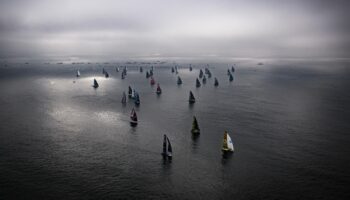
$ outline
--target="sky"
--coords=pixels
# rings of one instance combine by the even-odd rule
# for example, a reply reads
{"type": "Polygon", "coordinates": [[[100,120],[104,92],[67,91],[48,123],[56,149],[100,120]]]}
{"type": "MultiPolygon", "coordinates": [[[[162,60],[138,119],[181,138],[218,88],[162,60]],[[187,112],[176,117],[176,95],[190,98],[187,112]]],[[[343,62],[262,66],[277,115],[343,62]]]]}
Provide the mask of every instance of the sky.
{"type": "Polygon", "coordinates": [[[350,58],[350,25],[349,21],[350,1],[342,0],[327,1],[323,0],[196,0],[98,0],[0,0],[0,59],[21,57],[32,58],[74,57],[97,57],[101,56],[106,58],[121,57],[129,58],[142,57],[209,57],[213,58],[228,57],[305,58],[350,58]]]}

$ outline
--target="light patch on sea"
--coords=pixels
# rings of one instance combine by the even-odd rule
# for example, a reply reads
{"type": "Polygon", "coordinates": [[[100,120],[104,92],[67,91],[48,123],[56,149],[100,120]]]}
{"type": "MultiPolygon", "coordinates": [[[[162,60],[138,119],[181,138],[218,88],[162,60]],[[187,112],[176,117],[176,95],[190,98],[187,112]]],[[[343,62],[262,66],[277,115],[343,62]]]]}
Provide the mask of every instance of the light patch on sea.
{"type": "Polygon", "coordinates": [[[100,112],[95,112],[94,114],[95,118],[101,122],[108,124],[118,125],[116,126],[118,126],[123,124],[127,122],[127,117],[124,116],[119,113],[110,111],[102,111],[100,112]]]}

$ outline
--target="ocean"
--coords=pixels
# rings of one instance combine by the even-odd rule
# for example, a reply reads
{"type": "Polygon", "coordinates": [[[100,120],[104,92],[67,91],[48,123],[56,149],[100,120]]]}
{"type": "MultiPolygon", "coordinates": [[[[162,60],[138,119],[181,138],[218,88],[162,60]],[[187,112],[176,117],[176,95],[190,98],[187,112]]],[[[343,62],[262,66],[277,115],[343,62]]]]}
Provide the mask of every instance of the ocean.
{"type": "Polygon", "coordinates": [[[40,64],[1,63],[0,72],[0,199],[238,199],[349,199],[350,171],[350,73],[349,62],[341,61],[267,60],[262,66],[253,60],[242,60],[235,62],[234,82],[229,82],[226,70],[232,66],[218,61],[192,63],[193,71],[189,71],[189,61],[177,64],[179,74],[171,73],[172,62],[154,63],[154,80],[161,85],[162,95],[156,96],[156,86],[151,86],[145,74],[152,64],[129,63],[107,64],[40,64]],[[127,91],[129,85],[139,92],[141,103],[137,108],[130,99],[124,107],[121,103],[122,93],[127,91]],[[223,157],[221,151],[224,131],[228,131],[234,143],[235,151],[231,156],[223,157]],[[161,154],[164,133],[169,137],[173,150],[173,158],[171,162],[163,160],[161,154]],[[195,88],[195,79],[208,63],[212,76],[200,88],[195,88]],[[201,132],[199,137],[193,138],[190,131],[193,115],[197,117],[201,132]],[[137,127],[131,127],[129,121],[130,111],[135,107],[139,121],[137,127]],[[121,71],[116,73],[115,66],[128,66],[127,77],[121,80],[121,71]],[[196,101],[192,106],[188,104],[189,91],[193,91],[196,101]],[[106,69],[110,76],[106,79],[102,73],[102,68],[106,69]],[[94,77],[99,83],[99,88],[92,87],[94,77]],[[183,84],[177,86],[177,76],[181,77],[183,84]],[[214,77],[218,78],[219,86],[214,88],[214,77]],[[81,77],[74,76],[79,68],[81,77]],[[143,74],[139,70],[139,66],[143,66],[143,74]]]}

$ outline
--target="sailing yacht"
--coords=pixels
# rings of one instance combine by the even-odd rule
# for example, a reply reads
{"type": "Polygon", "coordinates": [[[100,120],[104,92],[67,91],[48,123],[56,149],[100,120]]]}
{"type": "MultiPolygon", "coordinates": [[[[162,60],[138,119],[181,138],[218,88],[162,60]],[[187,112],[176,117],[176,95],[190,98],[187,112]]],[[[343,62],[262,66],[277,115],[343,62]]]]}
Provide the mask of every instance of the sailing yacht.
{"type": "Polygon", "coordinates": [[[179,85],[182,84],[182,78],[181,80],[180,76],[178,76],[177,84],[179,85]]]}
{"type": "Polygon", "coordinates": [[[94,83],[93,86],[94,88],[98,88],[99,86],[98,81],[97,83],[96,79],[94,79],[94,83]]]}
{"type": "Polygon", "coordinates": [[[135,98],[134,102],[136,106],[140,105],[140,98],[138,93],[136,91],[135,93],[135,97],[134,100],[135,98]]]}
{"type": "Polygon", "coordinates": [[[200,87],[201,85],[201,84],[198,78],[196,80],[196,87],[200,87]]]}
{"type": "Polygon", "coordinates": [[[189,70],[190,71],[194,70],[193,69],[190,63],[189,70]]]}
{"type": "Polygon", "coordinates": [[[202,78],[203,77],[203,73],[202,69],[200,69],[199,78],[202,78]]]}
{"type": "Polygon", "coordinates": [[[229,80],[231,83],[234,79],[232,74],[230,74],[229,79],[229,80]]]}
{"type": "Polygon", "coordinates": [[[80,77],[80,75],[81,75],[79,70],[77,70],[76,77],[80,77]]]}
{"type": "Polygon", "coordinates": [[[171,70],[172,73],[176,72],[175,71],[174,67],[172,67],[171,70]]]}
{"type": "Polygon", "coordinates": [[[128,88],[128,97],[131,98],[132,94],[132,89],[130,85],[128,88]]]}
{"type": "Polygon", "coordinates": [[[121,103],[123,104],[126,104],[126,94],[124,90],[122,99],[121,103]]]}
{"type": "Polygon", "coordinates": [[[219,83],[216,77],[215,76],[214,86],[218,86],[219,84],[219,83]]]}
{"type": "Polygon", "coordinates": [[[172,148],[169,138],[165,135],[167,134],[164,134],[163,145],[163,150],[161,154],[162,154],[163,158],[164,159],[168,158],[170,161],[172,158],[172,148]]]}
{"type": "Polygon", "coordinates": [[[203,84],[206,84],[206,76],[204,75],[202,80],[203,84]]]}
{"type": "Polygon", "coordinates": [[[108,72],[106,70],[105,75],[105,77],[108,78],[109,76],[108,72]]]}
{"type": "Polygon", "coordinates": [[[232,152],[234,151],[234,148],[233,143],[231,139],[231,138],[227,132],[228,131],[225,131],[224,136],[222,150],[223,153],[232,152]]]}
{"type": "Polygon", "coordinates": [[[235,72],[235,69],[233,65],[231,68],[232,73],[233,72],[235,72]]]}
{"type": "Polygon", "coordinates": [[[150,84],[153,85],[155,84],[155,81],[153,77],[151,77],[151,79],[150,84]]]}
{"type": "Polygon", "coordinates": [[[159,96],[162,92],[162,91],[159,84],[157,84],[156,94],[157,93],[159,96]]]}
{"type": "Polygon", "coordinates": [[[194,115],[193,120],[191,132],[193,134],[200,134],[200,131],[198,123],[196,118],[194,115]]]}
{"type": "Polygon", "coordinates": [[[116,67],[116,72],[119,72],[119,67],[116,67]]]}
{"type": "Polygon", "coordinates": [[[195,98],[192,92],[193,91],[190,91],[189,96],[189,103],[192,103],[190,104],[195,103],[195,98]]]}
{"type": "Polygon", "coordinates": [[[133,109],[135,108],[133,108],[130,115],[130,122],[131,126],[136,126],[138,123],[137,114],[136,116],[136,111],[133,109]]]}

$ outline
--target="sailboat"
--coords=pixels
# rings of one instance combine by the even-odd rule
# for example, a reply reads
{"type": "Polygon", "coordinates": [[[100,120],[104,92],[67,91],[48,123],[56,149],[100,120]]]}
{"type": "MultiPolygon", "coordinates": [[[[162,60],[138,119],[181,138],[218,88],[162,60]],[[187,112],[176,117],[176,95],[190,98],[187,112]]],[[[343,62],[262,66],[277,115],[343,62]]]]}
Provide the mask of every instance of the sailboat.
{"type": "Polygon", "coordinates": [[[190,63],[189,70],[189,71],[193,71],[191,70],[193,69],[190,63]]]}
{"type": "Polygon", "coordinates": [[[142,74],[143,71],[143,68],[141,66],[139,70],[142,74]]]}
{"type": "Polygon", "coordinates": [[[104,68],[103,67],[102,73],[105,74],[106,72],[104,68]]]}
{"type": "Polygon", "coordinates": [[[122,99],[121,103],[123,104],[126,104],[126,94],[124,90],[122,99]]]}
{"type": "Polygon", "coordinates": [[[206,76],[204,75],[202,80],[203,84],[206,84],[206,76]]]}
{"type": "Polygon", "coordinates": [[[200,87],[201,85],[201,84],[198,78],[196,80],[196,87],[200,87]]]}
{"type": "Polygon", "coordinates": [[[131,99],[135,99],[136,92],[135,89],[133,89],[131,95],[130,99],[131,97],[131,99]]]}
{"type": "Polygon", "coordinates": [[[234,148],[233,143],[231,139],[231,138],[227,132],[228,131],[225,131],[224,136],[222,150],[223,153],[232,152],[234,151],[234,148]]]}
{"type": "Polygon", "coordinates": [[[138,93],[136,92],[135,91],[135,95],[134,100],[135,98],[134,102],[136,106],[140,105],[140,98],[138,93]]]}
{"type": "Polygon", "coordinates": [[[162,91],[159,84],[157,84],[156,94],[157,93],[159,96],[162,92],[162,91]]]}
{"type": "Polygon", "coordinates": [[[125,79],[125,75],[124,72],[122,72],[121,77],[121,79],[125,79]]]}
{"type": "Polygon", "coordinates": [[[171,160],[172,158],[172,147],[169,139],[164,133],[163,146],[163,151],[162,153],[163,159],[169,158],[167,159],[171,160]]]}
{"type": "Polygon", "coordinates": [[[108,78],[109,76],[108,72],[106,70],[105,75],[105,77],[108,78]]]}
{"type": "Polygon", "coordinates": [[[232,74],[230,74],[229,79],[229,80],[231,83],[234,79],[232,74]]]}
{"type": "Polygon", "coordinates": [[[175,71],[174,67],[172,67],[171,72],[174,73],[175,71]]]}
{"type": "Polygon", "coordinates": [[[153,68],[149,70],[149,75],[152,76],[153,76],[153,68]]]}
{"type": "Polygon", "coordinates": [[[119,67],[116,67],[116,72],[119,72],[119,67]]]}
{"type": "Polygon", "coordinates": [[[136,116],[136,111],[133,109],[135,108],[133,108],[130,115],[130,122],[131,126],[136,126],[138,122],[137,115],[136,116]]]}
{"type": "Polygon", "coordinates": [[[132,90],[131,86],[129,86],[128,91],[128,97],[131,98],[132,94],[132,90]]]}
{"type": "Polygon", "coordinates": [[[93,86],[94,88],[98,88],[99,86],[98,81],[97,83],[96,79],[94,79],[94,83],[93,86]]]}
{"type": "Polygon", "coordinates": [[[179,85],[182,84],[182,78],[181,80],[180,76],[178,76],[177,84],[179,85]]]}
{"type": "Polygon", "coordinates": [[[155,84],[155,81],[153,77],[151,77],[151,79],[150,84],[153,85],[155,84]]]}
{"type": "Polygon", "coordinates": [[[231,68],[232,73],[233,72],[235,72],[235,69],[233,65],[231,68]]]}
{"type": "Polygon", "coordinates": [[[192,92],[193,91],[190,91],[189,96],[189,103],[195,103],[195,98],[192,92]]]}
{"type": "Polygon", "coordinates": [[[208,77],[209,78],[211,78],[212,75],[211,72],[209,72],[208,77]]]}
{"type": "Polygon", "coordinates": [[[146,78],[149,78],[150,76],[149,72],[147,70],[146,74],[146,78]]]}
{"type": "Polygon", "coordinates": [[[76,77],[80,77],[80,75],[81,75],[79,70],[77,70],[76,77]]]}
{"type": "Polygon", "coordinates": [[[200,69],[199,78],[202,78],[203,77],[203,73],[202,69],[200,69]]]}
{"type": "Polygon", "coordinates": [[[175,66],[175,73],[178,74],[178,68],[179,67],[175,66]]]}
{"type": "Polygon", "coordinates": [[[230,75],[231,73],[230,69],[227,70],[227,75],[230,75]]]}
{"type": "Polygon", "coordinates": [[[193,134],[200,134],[200,131],[196,117],[194,115],[193,120],[191,132],[193,134]]]}
{"type": "Polygon", "coordinates": [[[214,86],[218,86],[219,84],[219,83],[216,77],[215,76],[214,86]]]}

